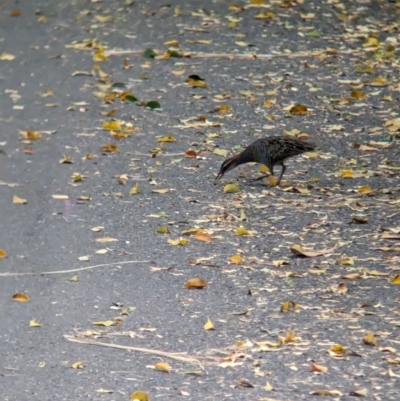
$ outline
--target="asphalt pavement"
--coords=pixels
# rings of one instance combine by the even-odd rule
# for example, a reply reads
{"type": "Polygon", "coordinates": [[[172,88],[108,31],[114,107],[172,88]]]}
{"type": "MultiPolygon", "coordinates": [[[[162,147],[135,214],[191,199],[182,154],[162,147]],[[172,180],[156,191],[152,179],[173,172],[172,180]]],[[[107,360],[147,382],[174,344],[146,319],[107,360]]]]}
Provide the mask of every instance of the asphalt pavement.
{"type": "Polygon", "coordinates": [[[399,4],[385,1],[220,1],[42,0],[20,1],[2,0],[0,20],[0,205],[0,400],[129,400],[136,391],[144,391],[149,399],[289,401],[319,399],[399,400],[400,360],[400,262],[399,39],[399,4]],[[252,183],[246,179],[262,174],[256,165],[241,166],[214,183],[222,161],[256,139],[273,135],[292,135],[316,142],[318,150],[290,160],[281,187],[271,187],[267,179],[252,183]],[[238,192],[225,192],[227,183],[237,185],[238,192]]]}

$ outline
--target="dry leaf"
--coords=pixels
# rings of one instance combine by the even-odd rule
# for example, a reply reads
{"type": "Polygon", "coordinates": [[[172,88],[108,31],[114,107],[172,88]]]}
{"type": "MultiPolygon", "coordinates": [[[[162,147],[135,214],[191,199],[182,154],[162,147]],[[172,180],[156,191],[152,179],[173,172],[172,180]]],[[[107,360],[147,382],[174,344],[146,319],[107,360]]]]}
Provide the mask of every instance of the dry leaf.
{"type": "Polygon", "coordinates": [[[104,327],[116,326],[121,324],[124,321],[121,319],[114,319],[116,320],[98,321],[92,322],[93,325],[104,327]]]}
{"type": "Polygon", "coordinates": [[[243,260],[241,256],[237,254],[230,256],[229,263],[232,264],[239,264],[243,262],[243,260]]]}
{"type": "Polygon", "coordinates": [[[28,295],[24,293],[15,293],[12,297],[13,300],[19,302],[28,302],[30,299],[28,295]]]}
{"type": "Polygon", "coordinates": [[[171,366],[166,362],[159,362],[154,365],[154,369],[157,370],[169,373],[171,370],[171,366]]]}
{"type": "Polygon", "coordinates": [[[209,319],[211,318],[207,318],[207,322],[205,323],[204,328],[206,330],[215,330],[215,328],[213,322],[209,319]]]}
{"type": "Polygon", "coordinates": [[[301,246],[301,245],[296,244],[291,247],[291,252],[297,255],[308,257],[314,257],[328,254],[332,253],[335,249],[337,247],[335,247],[328,249],[322,249],[317,251],[307,250],[303,250],[301,246]]]}
{"type": "Polygon", "coordinates": [[[397,275],[390,280],[391,283],[396,285],[400,285],[400,275],[397,275]]]}
{"type": "Polygon", "coordinates": [[[140,189],[140,184],[138,183],[136,183],[135,186],[132,187],[129,192],[130,195],[135,195],[139,193],[140,189]]]}
{"type": "Polygon", "coordinates": [[[234,184],[228,184],[224,186],[223,191],[225,193],[235,193],[240,191],[240,189],[238,185],[234,184]]]}
{"type": "Polygon", "coordinates": [[[188,240],[183,238],[181,238],[176,240],[168,239],[168,243],[175,246],[176,245],[184,246],[185,245],[188,243],[188,240]]]}
{"type": "Polygon", "coordinates": [[[176,142],[176,137],[174,136],[160,136],[162,137],[157,137],[157,142],[176,142]]]}
{"type": "Polygon", "coordinates": [[[7,256],[7,254],[5,250],[0,248],[0,259],[8,257],[7,256]]]}
{"type": "Polygon", "coordinates": [[[14,195],[13,198],[13,203],[16,204],[27,204],[27,200],[22,198],[17,197],[19,196],[14,195]]]}
{"type": "Polygon", "coordinates": [[[152,192],[155,193],[161,194],[165,194],[169,192],[169,189],[167,188],[165,189],[153,189],[152,192]]]}
{"type": "Polygon", "coordinates": [[[130,395],[130,400],[137,401],[149,401],[149,397],[147,393],[143,391],[136,391],[130,395]]]}
{"type": "Polygon", "coordinates": [[[302,115],[306,114],[308,110],[306,106],[301,104],[297,104],[292,107],[291,106],[290,111],[289,109],[290,114],[295,115],[302,115]]]}
{"type": "Polygon", "coordinates": [[[328,370],[329,369],[325,366],[314,363],[312,363],[310,367],[312,372],[317,372],[326,373],[328,370]]]}
{"type": "Polygon", "coordinates": [[[190,279],[185,283],[185,287],[189,289],[202,289],[208,286],[207,282],[204,279],[196,277],[190,279]]]}
{"type": "Polygon", "coordinates": [[[29,325],[29,327],[33,327],[37,328],[42,327],[43,324],[40,322],[38,322],[33,319],[34,320],[30,320],[29,325]]]}
{"type": "Polygon", "coordinates": [[[196,232],[194,236],[197,240],[204,242],[210,242],[212,241],[212,237],[209,234],[201,232],[196,232]]]}
{"type": "Polygon", "coordinates": [[[119,240],[118,239],[110,237],[99,237],[101,238],[96,238],[96,240],[94,241],[101,243],[111,242],[115,242],[119,240]]]}
{"type": "Polygon", "coordinates": [[[236,229],[236,235],[241,236],[245,235],[249,235],[249,233],[247,229],[241,226],[236,229]]]}
{"type": "Polygon", "coordinates": [[[70,366],[74,369],[83,369],[85,366],[83,361],[78,361],[74,363],[70,366]]]}
{"type": "Polygon", "coordinates": [[[375,336],[374,333],[370,332],[367,332],[364,337],[363,339],[363,343],[369,345],[375,346],[377,345],[377,341],[375,336]]]}

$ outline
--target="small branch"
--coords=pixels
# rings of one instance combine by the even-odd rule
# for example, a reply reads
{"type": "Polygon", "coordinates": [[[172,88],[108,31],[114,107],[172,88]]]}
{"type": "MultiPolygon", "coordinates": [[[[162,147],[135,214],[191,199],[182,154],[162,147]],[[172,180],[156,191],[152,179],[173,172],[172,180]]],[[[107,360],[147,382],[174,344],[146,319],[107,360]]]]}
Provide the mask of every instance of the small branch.
{"type": "MultiPolygon", "coordinates": [[[[90,339],[69,335],[64,335],[64,338],[69,341],[83,344],[87,344],[100,346],[109,348],[122,349],[128,351],[138,352],[146,354],[153,355],[165,358],[169,358],[183,362],[199,365],[204,371],[203,365],[199,359],[194,357],[189,356],[185,353],[171,353],[159,350],[128,346],[106,343],[97,341],[90,339]]],[[[206,361],[211,362],[215,362],[214,358],[201,358],[206,361]]]]}
{"type": "Polygon", "coordinates": [[[98,268],[105,267],[110,267],[116,265],[134,264],[143,263],[150,263],[150,260],[144,260],[142,261],[127,261],[117,262],[88,266],[80,268],[63,270],[55,271],[37,272],[19,273],[9,273],[11,272],[4,273],[0,273],[0,277],[22,276],[33,275],[43,275],[62,274],[71,273],[98,268]]]}
{"type": "MultiPolygon", "coordinates": [[[[193,53],[187,52],[183,54],[183,58],[204,58],[208,59],[213,58],[244,59],[246,60],[267,59],[271,59],[281,57],[293,58],[302,57],[317,57],[327,53],[325,50],[316,50],[318,51],[300,52],[277,53],[269,54],[243,53],[193,53]]],[[[138,55],[142,55],[144,51],[132,50],[109,50],[105,52],[106,56],[115,56],[138,55]]],[[[350,49],[348,50],[336,50],[336,54],[357,54],[357,51],[350,49]]]]}

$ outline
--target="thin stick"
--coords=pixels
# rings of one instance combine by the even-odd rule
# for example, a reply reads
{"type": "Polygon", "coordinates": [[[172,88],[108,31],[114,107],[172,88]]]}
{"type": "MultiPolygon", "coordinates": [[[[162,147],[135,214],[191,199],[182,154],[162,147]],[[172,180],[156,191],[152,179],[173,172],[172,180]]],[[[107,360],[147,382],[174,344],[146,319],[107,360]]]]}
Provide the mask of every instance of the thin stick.
{"type": "Polygon", "coordinates": [[[115,344],[106,343],[80,337],[76,337],[71,335],[64,335],[64,338],[69,341],[83,344],[87,344],[100,346],[105,347],[125,350],[130,351],[139,352],[147,354],[159,356],[165,358],[169,358],[174,359],[179,361],[194,364],[198,364],[203,370],[204,368],[199,359],[192,357],[181,355],[184,353],[170,353],[163,351],[151,349],[137,347],[127,346],[115,344]]]}
{"type": "MultiPolygon", "coordinates": [[[[327,52],[324,50],[320,50],[318,51],[303,52],[281,53],[266,54],[246,53],[191,53],[189,52],[184,54],[184,58],[219,58],[240,59],[271,59],[279,57],[317,57],[322,55],[327,52]]],[[[144,51],[132,50],[109,50],[105,52],[106,56],[114,56],[137,55],[142,55],[144,51]]],[[[351,54],[356,55],[357,53],[353,50],[337,50],[337,54],[351,54]]]]}
{"type": "Polygon", "coordinates": [[[117,262],[88,266],[80,268],[65,270],[53,271],[39,272],[17,273],[9,273],[11,272],[4,273],[0,273],[0,277],[22,276],[31,275],[45,275],[60,274],[71,273],[86,270],[98,268],[103,267],[109,267],[115,265],[133,264],[142,263],[149,263],[152,261],[148,260],[144,260],[142,261],[127,261],[117,262]]]}

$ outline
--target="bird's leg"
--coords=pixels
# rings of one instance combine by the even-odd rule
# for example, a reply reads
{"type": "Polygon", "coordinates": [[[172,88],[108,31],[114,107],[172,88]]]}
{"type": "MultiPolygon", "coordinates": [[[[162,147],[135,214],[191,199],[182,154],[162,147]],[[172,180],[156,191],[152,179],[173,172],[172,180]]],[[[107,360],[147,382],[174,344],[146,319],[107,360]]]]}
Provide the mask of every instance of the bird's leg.
{"type": "Polygon", "coordinates": [[[281,165],[282,167],[278,180],[276,184],[276,186],[279,186],[284,173],[286,169],[286,166],[282,163],[281,165]]]}
{"type": "MultiPolygon", "coordinates": [[[[255,178],[251,179],[248,179],[249,182],[252,182],[261,180],[269,176],[265,173],[265,175],[255,178]]],[[[269,175],[274,175],[273,171],[273,167],[269,167],[269,175]]]]}

